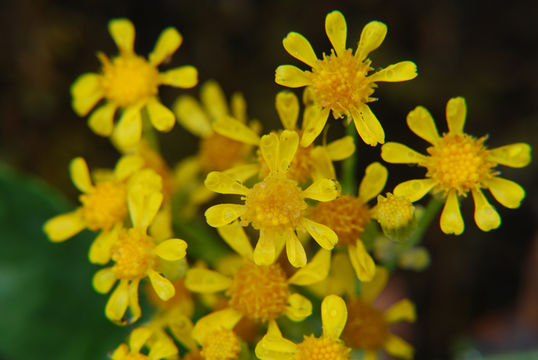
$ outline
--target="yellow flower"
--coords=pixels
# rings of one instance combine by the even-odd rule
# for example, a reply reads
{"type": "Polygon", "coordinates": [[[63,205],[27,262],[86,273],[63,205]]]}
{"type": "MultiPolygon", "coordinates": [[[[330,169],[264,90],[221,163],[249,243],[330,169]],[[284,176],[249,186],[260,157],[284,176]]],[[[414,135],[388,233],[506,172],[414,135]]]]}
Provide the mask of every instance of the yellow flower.
{"type": "Polygon", "coordinates": [[[119,50],[119,55],[111,59],[102,53],[97,54],[103,66],[101,74],[87,73],[80,76],[71,87],[71,92],[73,99],[72,105],[76,113],[81,116],[86,116],[102,98],[107,102],[95,110],[88,119],[88,125],[97,135],[108,136],[112,135],[115,142],[122,148],[133,146],[140,140],[142,129],[142,120],[141,111],[145,109],[153,126],[160,131],[168,131],[173,127],[175,120],[174,114],[158,100],[158,86],[167,85],[183,88],[191,88],[197,84],[197,70],[191,66],[182,66],[160,74],[157,67],[174,53],[182,43],[182,37],[175,28],[171,27],[164,30],[161,34],[154,49],[147,60],[137,55],[134,51],[135,30],[133,25],[128,19],[114,19],[109,22],[109,31],[119,50]],[[118,123],[114,129],[114,117],[118,109],[123,109],[118,123]]]}
{"type": "Polygon", "coordinates": [[[143,166],[139,158],[131,156],[127,156],[120,159],[111,175],[105,180],[93,184],[86,161],[82,158],[78,157],[72,160],[69,167],[71,179],[74,184],[83,194],[79,197],[82,205],[74,211],[60,215],[48,220],[44,225],[44,230],[51,241],[56,242],[65,241],[86,228],[91,230],[100,232],[90,248],[89,256],[90,262],[103,264],[108,262],[110,258],[109,250],[118,235],[118,231],[123,225],[128,213],[127,188],[144,178],[139,176],[133,181],[128,180],[143,166]]]}
{"type": "Polygon", "coordinates": [[[257,357],[262,360],[322,360],[326,359],[337,360],[349,360],[351,349],[339,339],[347,320],[347,310],[346,305],[343,299],[336,295],[328,295],[323,300],[321,306],[322,329],[323,333],[319,338],[313,335],[305,336],[302,342],[298,344],[284,338],[281,333],[276,323],[271,323],[267,333],[256,346],[255,351],[257,357]]]}
{"type": "Polygon", "coordinates": [[[379,194],[385,185],[388,175],[387,169],[376,161],[368,166],[358,189],[358,197],[347,195],[343,195],[331,201],[317,204],[312,210],[310,214],[312,219],[331,228],[338,235],[338,245],[347,246],[348,254],[357,276],[362,281],[370,281],[373,277],[375,273],[375,264],[372,258],[367,252],[361,239],[362,234],[372,218],[372,213],[370,208],[368,202],[379,194]]]}
{"type": "Polygon", "coordinates": [[[170,339],[161,337],[157,338],[153,337],[150,329],[146,327],[138,327],[131,332],[129,339],[129,344],[122,343],[111,355],[111,360],[144,360],[142,359],[154,360],[167,359],[177,354],[178,351],[175,345],[170,339]],[[141,352],[144,345],[150,349],[147,355],[141,352]]]}
{"type": "MultiPolygon", "coordinates": [[[[315,146],[311,144],[320,133],[309,128],[311,124],[322,124],[319,119],[322,115],[318,106],[307,106],[304,112],[302,129],[297,128],[297,122],[299,115],[299,102],[295,94],[289,91],[282,91],[277,94],[275,103],[276,109],[284,129],[298,132],[300,139],[300,144],[287,172],[288,177],[300,183],[305,183],[310,180],[321,178],[336,179],[334,167],[332,162],[345,159],[354,153],[355,147],[352,137],[347,136],[322,146],[315,146]]],[[[260,146],[260,137],[245,125],[230,117],[222,117],[212,125],[217,133],[246,144],[260,146]]],[[[259,159],[260,166],[258,172],[260,177],[266,177],[269,173],[269,168],[260,154],[259,159]]]]}
{"type": "Polygon", "coordinates": [[[423,155],[399,143],[388,143],[383,146],[381,156],[386,162],[417,164],[427,169],[426,179],[409,180],[398,185],[394,190],[394,195],[407,197],[412,202],[419,200],[429,192],[440,193],[446,200],[440,221],[441,230],[448,234],[461,234],[464,229],[464,223],[460,212],[459,197],[465,197],[471,192],[475,205],[475,222],[481,230],[488,231],[497,228],[501,222],[499,215],[493,206],[488,202],[481,189],[486,187],[498,202],[509,208],[517,208],[525,195],[524,189],[514,182],[500,177],[495,169],[498,164],[514,167],[523,167],[531,163],[530,146],[525,143],[516,143],[489,150],[484,144],[486,137],[477,139],[463,132],[466,115],[466,106],[464,98],[459,97],[448,100],[446,110],[446,116],[449,132],[439,136],[436,126],[428,110],[420,106],[411,111],[407,117],[407,124],[414,133],[433,145],[426,149],[429,155],[423,155]]]}
{"type": "Polygon", "coordinates": [[[98,271],[93,278],[93,285],[97,292],[105,294],[109,292],[118,279],[119,283],[110,297],[105,308],[105,314],[110,320],[121,323],[135,322],[141,316],[141,311],[138,301],[138,288],[141,280],[148,277],[157,295],[165,301],[173,297],[175,293],[175,288],[169,280],[160,274],[159,267],[159,261],[176,261],[185,257],[187,245],[185,241],[178,239],[169,239],[162,242],[157,245],[154,239],[147,234],[147,229],[153,220],[161,205],[163,197],[161,193],[142,184],[138,184],[129,188],[128,197],[129,211],[133,227],[128,229],[122,229],[111,249],[111,257],[114,262],[113,266],[98,271]],[[129,306],[132,319],[122,319],[129,306]]]}
{"type": "Polygon", "coordinates": [[[306,131],[316,133],[314,138],[321,132],[331,111],[335,118],[346,116],[352,117],[358,133],[366,144],[374,146],[378,143],[384,143],[385,134],[381,125],[367,104],[377,99],[372,97],[377,81],[396,82],[411,80],[416,77],[416,66],[413,62],[405,61],[394,64],[370,75],[367,74],[372,71],[371,62],[367,57],[371,52],[380,46],[384,39],[387,31],[386,25],[377,21],[370,22],[363,28],[357,49],[353,55],[352,49],[346,49],[347,26],[344,16],[338,11],[333,11],[326,16],[325,29],[333,48],[330,55],[323,55],[323,59],[318,59],[308,40],[296,32],[289,33],[283,40],[284,47],[289,54],[311,67],[311,71],[303,71],[293,65],[283,65],[276,68],[275,79],[276,83],[293,88],[306,86],[311,87],[316,103],[322,107],[323,114],[316,123],[310,124],[306,131]]]}
{"type": "Polygon", "coordinates": [[[244,204],[221,204],[210,207],[205,213],[206,218],[209,225],[218,228],[229,224],[240,218],[241,224],[245,226],[251,224],[260,234],[253,256],[254,262],[259,265],[268,265],[274,262],[280,251],[285,245],[289,262],[296,267],[301,267],[305,265],[307,260],[305,251],[296,234],[296,229],[305,229],[324,249],[332,249],[338,240],[336,234],[328,227],[308,219],[306,212],[308,208],[305,198],[321,201],[329,201],[335,198],[337,194],[336,185],[333,181],[326,179],[319,179],[304,190],[299,187],[296,181],[289,179],[286,173],[298,147],[299,139],[297,132],[284,130],[279,138],[275,133],[263,136],[260,142],[261,153],[270,170],[270,174],[266,178],[249,189],[230,176],[217,172],[211,172],[205,180],[205,184],[211,191],[227,194],[237,194],[243,196],[244,204]]]}
{"type": "Polygon", "coordinates": [[[372,216],[380,225],[385,235],[394,240],[398,240],[403,241],[407,240],[416,228],[415,213],[415,209],[411,202],[407,198],[400,196],[395,196],[391,193],[387,193],[385,198],[381,195],[377,195],[377,203],[372,210],[372,216]]]}

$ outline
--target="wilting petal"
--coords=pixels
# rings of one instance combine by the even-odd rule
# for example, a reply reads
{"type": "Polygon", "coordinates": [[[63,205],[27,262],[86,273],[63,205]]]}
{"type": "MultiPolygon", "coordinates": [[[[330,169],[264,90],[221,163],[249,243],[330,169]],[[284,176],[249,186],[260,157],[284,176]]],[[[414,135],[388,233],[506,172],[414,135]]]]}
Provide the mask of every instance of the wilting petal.
{"type": "Polygon", "coordinates": [[[501,220],[499,215],[493,206],[489,203],[480,189],[472,189],[472,193],[475,205],[475,211],[474,215],[475,221],[479,228],[483,231],[489,231],[497,228],[501,225],[501,220]]]}
{"type": "Polygon", "coordinates": [[[154,97],[148,101],[147,105],[147,109],[150,121],[157,130],[164,132],[170,131],[173,127],[175,123],[175,114],[154,97]]]}
{"type": "Polygon", "coordinates": [[[396,186],[393,192],[395,196],[400,197],[406,197],[409,201],[414,202],[419,200],[427,194],[438,182],[433,179],[428,178],[426,179],[421,179],[409,180],[402,183],[396,186]]]}
{"type": "Polygon", "coordinates": [[[386,35],[387,31],[387,27],[384,23],[377,21],[371,21],[362,30],[356,53],[359,60],[364,60],[368,56],[370,52],[378,48],[382,43],[386,35]]]}
{"type": "Polygon", "coordinates": [[[422,106],[418,106],[408,114],[407,119],[407,123],[409,128],[418,136],[425,140],[434,145],[439,141],[439,135],[436,126],[432,117],[428,110],[422,106]]]}
{"type": "Polygon", "coordinates": [[[394,142],[388,142],[382,146],[381,151],[381,156],[383,160],[390,163],[411,164],[415,164],[420,162],[425,159],[425,156],[402,144],[394,142]]]}
{"type": "Polygon", "coordinates": [[[463,130],[466,118],[466,105],[464,97],[456,97],[449,100],[446,107],[446,118],[448,126],[449,133],[459,134],[463,132],[463,130]]]}
{"type": "Polygon", "coordinates": [[[498,177],[494,177],[490,179],[485,181],[485,184],[489,189],[492,194],[499,203],[508,208],[518,208],[521,202],[525,196],[525,190],[521,186],[514,182],[503,178],[498,177]]]}
{"type": "Polygon", "coordinates": [[[206,210],[205,215],[208,224],[213,227],[218,227],[223,226],[229,224],[241,216],[245,211],[244,205],[234,204],[219,204],[213,206],[206,210]]]}
{"type": "Polygon", "coordinates": [[[459,235],[464,231],[464,223],[461,215],[460,208],[457,195],[455,191],[451,191],[448,195],[444,208],[441,215],[440,222],[441,229],[444,233],[448,234],[452,234],[459,235]]]}
{"type": "Polygon", "coordinates": [[[403,61],[389,66],[367,77],[368,80],[372,82],[398,82],[405,81],[413,79],[417,76],[417,69],[416,64],[410,61],[403,61]]]}
{"type": "Polygon", "coordinates": [[[531,148],[529,144],[525,143],[516,143],[514,144],[506,145],[501,147],[489,150],[488,159],[500,164],[516,168],[526,167],[531,161],[531,148]]]}
{"type": "Polygon", "coordinates": [[[127,54],[132,54],[133,50],[135,35],[135,29],[131,21],[127,19],[121,18],[119,19],[114,19],[109,22],[108,27],[109,32],[118,48],[122,53],[127,54]]]}
{"type": "Polygon", "coordinates": [[[338,339],[340,336],[344,328],[347,321],[347,309],[346,304],[342,298],[336,295],[328,295],[323,300],[321,306],[321,313],[322,321],[323,335],[333,339],[338,339]]]}
{"type": "Polygon", "coordinates": [[[346,49],[347,25],[344,17],[342,13],[338,11],[333,11],[327,15],[325,21],[325,30],[328,37],[335,51],[338,56],[342,56],[346,49]]]}
{"type": "Polygon", "coordinates": [[[155,46],[154,50],[150,53],[149,57],[149,61],[152,65],[156,66],[160,64],[167,58],[173,54],[180,46],[182,42],[182,36],[174,27],[170,27],[163,30],[160,35],[155,46]]]}
{"type": "Polygon", "coordinates": [[[290,91],[280,91],[276,97],[276,102],[275,106],[280,119],[285,129],[291,130],[295,130],[299,112],[299,102],[296,95],[290,91]]]}
{"type": "Polygon", "coordinates": [[[283,40],[283,45],[286,50],[290,55],[299,60],[312,67],[314,66],[318,59],[311,45],[307,39],[302,35],[298,33],[294,32],[290,32],[283,40]]]}
{"type": "Polygon", "coordinates": [[[214,293],[222,291],[228,289],[232,282],[231,279],[215,271],[210,270],[201,268],[192,268],[186,273],[185,285],[188,289],[195,292],[204,293],[214,293]]]}
{"type": "Polygon", "coordinates": [[[374,162],[367,167],[363,178],[360,184],[359,189],[359,193],[358,198],[364,203],[365,203],[377,196],[381,192],[385,185],[388,177],[388,172],[386,168],[378,162],[374,162]]]}
{"type": "Polygon", "coordinates": [[[306,86],[311,84],[311,80],[306,74],[306,73],[295,66],[291,65],[281,65],[276,69],[275,74],[275,82],[280,85],[289,87],[294,88],[306,86]]]}
{"type": "Polygon", "coordinates": [[[186,65],[176,68],[175,68],[159,74],[159,80],[160,84],[168,85],[181,88],[191,88],[197,85],[198,81],[198,71],[194,66],[186,65]]]}

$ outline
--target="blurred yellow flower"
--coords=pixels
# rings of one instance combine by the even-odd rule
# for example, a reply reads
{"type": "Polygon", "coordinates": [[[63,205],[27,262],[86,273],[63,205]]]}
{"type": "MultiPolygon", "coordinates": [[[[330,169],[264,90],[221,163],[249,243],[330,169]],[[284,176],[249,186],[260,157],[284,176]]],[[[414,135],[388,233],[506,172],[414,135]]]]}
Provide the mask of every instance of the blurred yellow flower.
{"type": "Polygon", "coordinates": [[[150,329],[146,327],[138,327],[131,332],[128,344],[123,343],[112,353],[111,358],[113,360],[129,360],[142,359],[155,360],[168,359],[178,353],[178,351],[175,345],[170,339],[164,338],[154,338],[150,329]],[[143,347],[149,348],[147,355],[141,352],[143,347]]]}

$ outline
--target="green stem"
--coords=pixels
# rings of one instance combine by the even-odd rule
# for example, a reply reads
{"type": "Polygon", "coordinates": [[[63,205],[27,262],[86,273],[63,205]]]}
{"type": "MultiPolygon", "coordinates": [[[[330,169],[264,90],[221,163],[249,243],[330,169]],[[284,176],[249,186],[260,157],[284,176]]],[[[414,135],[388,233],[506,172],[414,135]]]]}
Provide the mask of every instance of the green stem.
{"type": "MultiPolygon", "coordinates": [[[[356,164],[357,163],[356,150],[351,156],[343,161],[342,170],[342,193],[346,194],[355,195],[357,194],[356,164]]],[[[357,133],[354,124],[351,122],[346,129],[346,134],[352,137],[355,146],[357,142],[357,133]]]]}
{"type": "Polygon", "coordinates": [[[422,239],[427,230],[432,222],[437,216],[444,202],[436,196],[432,196],[426,207],[423,212],[423,213],[418,221],[417,228],[413,234],[406,243],[407,247],[409,248],[419,243],[422,239]]]}

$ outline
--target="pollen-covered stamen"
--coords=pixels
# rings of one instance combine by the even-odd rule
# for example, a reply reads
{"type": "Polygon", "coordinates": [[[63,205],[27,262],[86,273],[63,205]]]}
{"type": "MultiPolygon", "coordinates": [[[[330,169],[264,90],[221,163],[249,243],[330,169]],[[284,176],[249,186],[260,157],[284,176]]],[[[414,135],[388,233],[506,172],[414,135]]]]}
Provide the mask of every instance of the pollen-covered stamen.
{"type": "Polygon", "coordinates": [[[100,182],[89,192],[80,196],[80,200],[82,204],[82,213],[84,218],[88,224],[88,228],[92,230],[109,230],[116,224],[123,221],[126,216],[128,211],[127,206],[125,184],[114,182],[100,182]]]}
{"type": "Polygon", "coordinates": [[[350,353],[351,349],[345,346],[340,342],[324,336],[317,338],[312,335],[308,336],[305,336],[303,341],[297,345],[297,351],[294,355],[293,359],[296,360],[345,360],[350,359],[350,353]]]}
{"type": "Polygon", "coordinates": [[[153,239],[140,230],[133,228],[120,234],[118,239],[111,249],[111,258],[116,264],[111,268],[118,279],[126,279],[131,280],[140,279],[146,276],[147,272],[153,265],[155,261],[155,256],[152,251],[155,245],[153,239]]]}
{"type": "Polygon", "coordinates": [[[143,58],[137,55],[119,56],[110,60],[103,54],[99,54],[99,58],[103,65],[102,85],[106,99],[116,104],[121,107],[126,107],[148,98],[158,93],[159,77],[159,73],[157,69],[143,58]]]}
{"type": "Polygon", "coordinates": [[[489,179],[495,174],[491,170],[496,164],[487,159],[488,152],[484,145],[485,138],[476,139],[466,134],[448,134],[442,137],[437,144],[427,149],[430,156],[425,160],[423,165],[427,168],[427,176],[436,180],[439,182],[438,189],[446,193],[451,190],[457,190],[459,195],[464,195],[473,188],[482,187],[484,182],[489,179]]]}
{"type": "Polygon", "coordinates": [[[384,197],[378,194],[377,200],[377,204],[373,210],[373,216],[380,224],[383,228],[392,229],[398,229],[407,226],[413,218],[414,212],[414,208],[411,202],[406,198],[394,196],[393,194],[387,192],[387,197],[384,197]]]}
{"type": "Polygon", "coordinates": [[[206,360],[234,360],[238,358],[241,347],[239,340],[232,330],[224,329],[219,329],[207,335],[202,344],[201,356],[206,360]]]}
{"type": "Polygon", "coordinates": [[[229,169],[245,156],[245,144],[216,133],[213,133],[212,135],[202,140],[200,148],[200,161],[203,167],[208,171],[223,171],[229,169]]]}
{"type": "Polygon", "coordinates": [[[338,236],[338,244],[343,245],[349,245],[354,244],[361,236],[365,228],[371,220],[371,212],[368,206],[362,202],[359,198],[348,195],[343,195],[332,201],[318,203],[311,213],[309,217],[313,220],[327,226],[335,232],[338,236]]]}
{"type": "Polygon", "coordinates": [[[338,118],[349,113],[350,109],[357,108],[361,104],[371,101],[370,96],[374,92],[373,87],[376,85],[367,79],[367,74],[371,69],[369,60],[361,61],[357,57],[353,55],[351,49],[347,49],[345,53],[338,56],[332,51],[330,55],[324,55],[323,59],[316,62],[312,69],[312,73],[306,73],[311,78],[313,91],[317,101],[322,107],[331,109],[334,117],[338,118]]]}
{"type": "Polygon", "coordinates": [[[282,229],[296,228],[302,218],[307,205],[304,199],[301,188],[298,187],[296,182],[280,174],[267,176],[263,181],[258,183],[254,186],[246,197],[245,202],[245,212],[241,220],[247,224],[252,223],[253,228],[268,230],[273,229],[277,230],[282,229]]]}
{"type": "Polygon", "coordinates": [[[254,320],[266,321],[274,319],[284,313],[288,299],[290,294],[287,281],[287,277],[282,269],[278,264],[274,264],[267,266],[261,265],[257,265],[250,261],[246,261],[242,267],[235,273],[232,283],[226,294],[230,296],[229,305],[247,317],[254,320]]]}
{"type": "Polygon", "coordinates": [[[384,319],[383,313],[376,309],[366,302],[357,299],[349,302],[347,306],[348,312],[348,317],[346,325],[342,334],[342,337],[346,343],[353,348],[375,351],[382,348],[389,335],[388,327],[384,319]]]}

